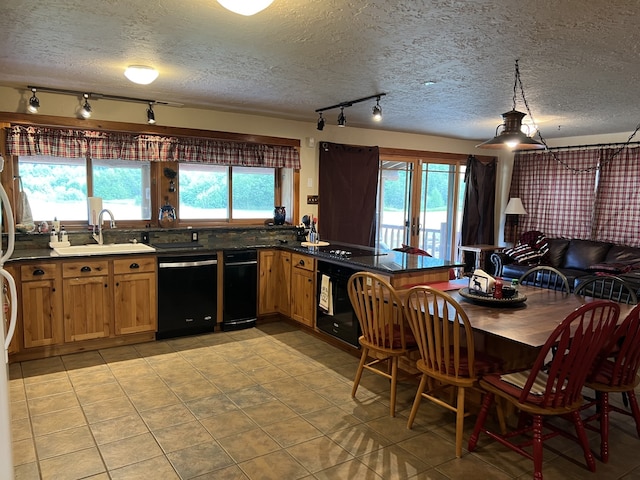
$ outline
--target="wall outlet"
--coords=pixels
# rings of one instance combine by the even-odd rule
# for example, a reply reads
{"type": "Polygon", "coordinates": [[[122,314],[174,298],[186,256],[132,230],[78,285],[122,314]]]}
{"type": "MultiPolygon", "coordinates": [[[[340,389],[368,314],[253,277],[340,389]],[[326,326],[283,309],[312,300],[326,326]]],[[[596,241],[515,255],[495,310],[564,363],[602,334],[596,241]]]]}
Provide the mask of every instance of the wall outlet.
{"type": "Polygon", "coordinates": [[[198,240],[198,232],[194,231],[192,231],[191,234],[191,241],[193,242],[197,242],[198,240]]]}
{"type": "Polygon", "coordinates": [[[142,243],[147,244],[149,244],[149,233],[147,232],[143,232],[142,235],[142,243]]]}

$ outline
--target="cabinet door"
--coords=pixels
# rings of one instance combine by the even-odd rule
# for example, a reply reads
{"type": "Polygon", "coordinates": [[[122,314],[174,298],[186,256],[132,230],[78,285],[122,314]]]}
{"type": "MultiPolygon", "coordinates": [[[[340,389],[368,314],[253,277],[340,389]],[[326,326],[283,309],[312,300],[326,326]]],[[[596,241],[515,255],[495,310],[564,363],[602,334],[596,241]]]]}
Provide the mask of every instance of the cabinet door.
{"type": "Polygon", "coordinates": [[[301,323],[310,327],[314,327],[314,321],[316,308],[315,295],[315,272],[299,268],[294,266],[292,269],[291,310],[291,318],[301,323]]]}
{"type": "Polygon", "coordinates": [[[21,286],[22,300],[22,324],[24,344],[25,348],[55,345],[63,342],[63,330],[61,293],[54,278],[46,279],[35,281],[23,281],[21,286]]]}
{"type": "Polygon", "coordinates": [[[94,276],[65,278],[63,283],[64,335],[65,342],[72,342],[106,337],[110,336],[111,300],[108,277],[104,274],[94,276]]]}
{"type": "Polygon", "coordinates": [[[278,281],[271,287],[276,290],[277,300],[276,304],[278,312],[288,317],[292,316],[291,315],[291,252],[280,251],[278,259],[279,266],[278,271],[278,281]]]}
{"type": "Polygon", "coordinates": [[[114,275],[115,306],[114,311],[116,335],[128,334],[153,331],[157,331],[157,300],[156,273],[134,273],[114,275]]]}
{"type": "Polygon", "coordinates": [[[276,274],[277,264],[275,261],[276,255],[276,250],[261,250],[259,253],[259,284],[258,315],[265,315],[277,312],[277,301],[276,297],[277,291],[277,278],[276,274]]]}

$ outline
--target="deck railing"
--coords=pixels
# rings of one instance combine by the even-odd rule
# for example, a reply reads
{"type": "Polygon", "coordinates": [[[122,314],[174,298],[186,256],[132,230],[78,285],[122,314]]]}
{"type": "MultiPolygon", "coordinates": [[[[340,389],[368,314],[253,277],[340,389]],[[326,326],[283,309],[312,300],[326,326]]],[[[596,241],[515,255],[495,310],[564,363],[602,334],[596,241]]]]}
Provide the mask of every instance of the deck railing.
{"type": "MultiPolygon", "coordinates": [[[[441,223],[441,229],[434,229],[420,228],[419,237],[419,243],[418,247],[428,252],[434,257],[439,258],[443,258],[445,252],[441,252],[441,248],[446,245],[442,243],[442,239],[447,239],[446,227],[447,223],[441,223]]],[[[395,248],[399,247],[406,242],[404,234],[405,227],[396,225],[382,224],[380,227],[379,241],[390,248],[395,248]]]]}

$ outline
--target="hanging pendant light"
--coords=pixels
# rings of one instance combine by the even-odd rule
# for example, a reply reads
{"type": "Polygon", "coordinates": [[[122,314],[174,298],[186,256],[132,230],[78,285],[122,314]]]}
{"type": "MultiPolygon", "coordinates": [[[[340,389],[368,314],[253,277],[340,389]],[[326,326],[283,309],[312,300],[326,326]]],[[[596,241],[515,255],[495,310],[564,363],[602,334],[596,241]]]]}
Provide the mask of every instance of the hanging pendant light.
{"type": "Polygon", "coordinates": [[[495,137],[476,146],[478,148],[498,149],[507,147],[511,149],[525,150],[546,148],[544,144],[537,141],[530,137],[522,131],[522,121],[526,114],[516,110],[516,105],[517,89],[519,85],[523,101],[529,110],[522,86],[518,63],[516,59],[515,68],[515,77],[513,93],[513,106],[511,111],[502,113],[503,123],[496,128],[496,133],[495,137]]]}
{"type": "Polygon", "coordinates": [[[267,8],[274,0],[217,0],[220,5],[229,10],[240,15],[249,16],[253,15],[267,8]]]}

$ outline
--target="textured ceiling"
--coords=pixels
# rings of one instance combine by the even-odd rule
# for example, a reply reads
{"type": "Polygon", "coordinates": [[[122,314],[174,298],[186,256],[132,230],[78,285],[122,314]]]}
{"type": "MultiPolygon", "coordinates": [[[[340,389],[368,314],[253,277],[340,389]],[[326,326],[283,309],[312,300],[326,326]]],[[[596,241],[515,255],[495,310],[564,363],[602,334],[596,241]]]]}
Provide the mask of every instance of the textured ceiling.
{"type": "MultiPolygon", "coordinates": [[[[526,3],[509,0],[436,0],[432,1],[346,0],[275,0],[269,8],[251,18],[233,14],[213,0],[23,0],[3,3],[0,19],[0,84],[24,89],[32,85],[175,102],[190,106],[267,115],[316,123],[316,109],[382,92],[383,122],[375,125],[371,120],[372,101],[346,108],[347,125],[482,140],[492,137],[503,113],[512,108],[515,60],[519,58],[522,81],[531,111],[545,138],[633,131],[640,119],[640,100],[635,89],[640,80],[640,37],[638,0],[538,0],[526,3]],[[159,79],[149,86],[133,85],[122,74],[129,64],[150,64],[160,71],[159,79]]],[[[326,123],[335,123],[339,110],[325,112],[326,123]]],[[[520,97],[516,109],[527,112],[520,97]]]]}

